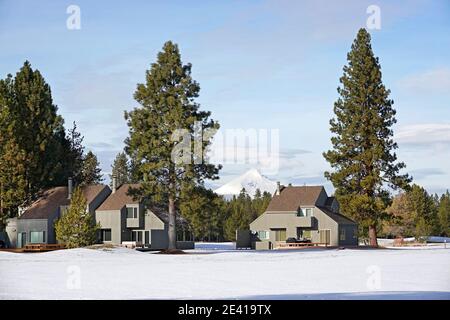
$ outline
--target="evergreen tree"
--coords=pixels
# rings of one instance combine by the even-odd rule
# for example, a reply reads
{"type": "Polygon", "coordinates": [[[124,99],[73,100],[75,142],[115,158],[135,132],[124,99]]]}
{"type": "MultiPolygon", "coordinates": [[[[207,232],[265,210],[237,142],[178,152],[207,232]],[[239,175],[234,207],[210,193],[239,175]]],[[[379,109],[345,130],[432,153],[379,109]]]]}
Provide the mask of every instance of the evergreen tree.
{"type": "Polygon", "coordinates": [[[225,233],[227,238],[231,240],[236,240],[236,230],[245,230],[249,229],[249,226],[252,221],[257,218],[258,215],[254,208],[251,197],[247,193],[245,189],[242,189],[238,197],[234,197],[228,204],[229,207],[228,218],[225,224],[225,233]]]}
{"type": "Polygon", "coordinates": [[[112,174],[110,176],[111,181],[110,185],[112,188],[112,178],[115,177],[117,182],[117,186],[128,183],[131,183],[132,181],[130,170],[130,165],[126,155],[125,152],[121,152],[117,154],[112,166],[111,165],[112,170],[112,174]]]}
{"type": "Polygon", "coordinates": [[[438,234],[442,236],[450,236],[450,194],[448,190],[441,197],[439,202],[438,213],[438,223],[439,227],[438,230],[438,234]]]}
{"type": "Polygon", "coordinates": [[[383,232],[385,236],[390,237],[405,237],[410,236],[414,234],[415,226],[415,220],[414,215],[411,208],[410,200],[407,193],[400,193],[394,197],[391,206],[387,210],[388,215],[387,219],[383,223],[383,232]]]}
{"type": "Polygon", "coordinates": [[[191,64],[182,64],[178,46],[169,41],[165,43],[162,51],[158,55],[157,60],[146,73],[146,83],[138,85],[133,98],[142,106],[124,114],[129,128],[129,136],[126,140],[126,150],[142,183],[140,190],[133,190],[134,196],[147,201],[166,201],[169,214],[169,249],[174,249],[176,245],[176,208],[181,190],[185,188],[191,188],[203,184],[205,179],[218,179],[217,175],[220,168],[208,163],[200,156],[192,152],[195,140],[201,146],[201,150],[206,150],[211,142],[211,137],[199,136],[195,129],[199,122],[202,129],[218,129],[218,123],[210,119],[210,112],[200,111],[199,106],[195,101],[199,94],[200,86],[191,78],[191,64]],[[187,143],[189,151],[182,154],[189,157],[188,161],[173,161],[180,153],[176,151],[180,144],[173,135],[183,129],[190,139],[187,143]]]}
{"type": "Polygon", "coordinates": [[[55,231],[58,242],[65,244],[67,248],[73,248],[82,247],[94,244],[96,240],[96,234],[100,226],[95,224],[95,221],[93,217],[87,210],[87,202],[80,187],[76,187],[73,193],[70,205],[67,210],[55,223],[55,231]]]}
{"type": "Polygon", "coordinates": [[[212,239],[218,240],[223,238],[223,231],[225,219],[224,201],[223,198],[214,193],[214,192],[201,186],[190,190],[188,193],[183,192],[183,194],[180,200],[180,213],[188,222],[194,234],[197,239],[210,241],[212,239]]]}
{"type": "Polygon", "coordinates": [[[12,216],[17,215],[17,208],[21,205],[32,200],[35,195],[43,189],[58,185],[66,178],[64,169],[65,139],[63,120],[57,113],[57,107],[53,103],[50,88],[38,70],[33,70],[27,60],[14,78],[10,74],[4,79],[0,80],[0,197],[0,221],[4,221],[5,215],[12,216]]]}
{"type": "Polygon", "coordinates": [[[360,29],[347,57],[348,63],[343,69],[344,73],[340,80],[341,86],[337,89],[340,96],[334,105],[335,118],[330,121],[331,131],[334,135],[331,139],[333,149],[324,153],[324,157],[335,171],[325,173],[325,177],[332,182],[336,190],[336,196],[341,206],[342,211],[356,220],[364,231],[368,231],[371,246],[377,246],[377,230],[386,208],[390,203],[391,199],[386,187],[394,189],[406,188],[411,179],[406,175],[400,175],[399,171],[405,167],[404,163],[397,162],[397,157],[394,151],[398,146],[392,139],[393,134],[392,125],[396,123],[393,101],[389,99],[390,91],[383,86],[379,60],[374,56],[371,46],[369,33],[364,29],[360,29]]]}
{"type": "Polygon", "coordinates": [[[98,184],[102,182],[103,180],[101,172],[100,165],[95,154],[91,151],[89,151],[84,158],[83,162],[82,175],[82,181],[80,185],[89,185],[98,184]]]}
{"type": "Polygon", "coordinates": [[[434,231],[437,219],[437,209],[432,195],[431,197],[424,188],[416,184],[413,184],[410,191],[407,192],[409,203],[411,213],[414,220],[415,228],[414,235],[418,241],[419,240],[424,237],[429,236],[434,231]]]}
{"type": "Polygon", "coordinates": [[[67,141],[65,148],[67,151],[66,156],[66,160],[67,175],[72,178],[76,185],[81,185],[83,182],[84,150],[83,142],[84,138],[81,133],[77,131],[77,127],[76,122],[73,122],[72,128],[68,130],[66,139],[67,141]]]}
{"type": "Polygon", "coordinates": [[[13,120],[16,125],[14,129],[14,136],[21,150],[25,152],[26,156],[26,160],[24,164],[25,170],[26,194],[30,197],[43,188],[49,187],[55,185],[53,170],[58,169],[58,163],[59,157],[51,152],[60,149],[53,145],[59,141],[55,138],[55,134],[64,130],[62,118],[57,113],[57,106],[53,102],[50,88],[38,70],[33,70],[27,60],[16,75],[13,82],[14,94],[14,100],[11,106],[12,110],[13,120]]]}

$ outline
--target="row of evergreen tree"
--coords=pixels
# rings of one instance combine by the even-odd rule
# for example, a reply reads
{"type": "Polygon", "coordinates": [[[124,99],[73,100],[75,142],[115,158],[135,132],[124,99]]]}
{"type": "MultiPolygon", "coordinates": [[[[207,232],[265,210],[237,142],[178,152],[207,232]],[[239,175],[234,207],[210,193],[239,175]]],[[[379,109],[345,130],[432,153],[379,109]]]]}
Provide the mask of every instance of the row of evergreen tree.
{"type": "Polygon", "coordinates": [[[448,191],[440,196],[437,194],[431,195],[422,187],[414,183],[408,191],[399,194],[394,197],[392,204],[387,210],[387,219],[383,222],[382,229],[382,235],[386,237],[414,237],[419,240],[431,235],[444,236],[450,236],[450,193],[448,191]]]}
{"type": "MultiPolygon", "coordinates": [[[[212,119],[210,111],[202,111],[195,99],[199,96],[200,86],[191,76],[191,63],[183,64],[178,46],[170,41],[165,43],[156,60],[145,73],[145,82],[137,85],[134,97],[140,106],[124,114],[129,130],[124,152],[115,160],[126,164],[127,168],[113,168],[113,173],[119,178],[119,183],[140,182],[141,186],[132,192],[143,201],[161,204],[169,212],[169,249],[175,248],[177,212],[181,213],[190,222],[197,237],[234,239],[234,230],[247,227],[267,203],[270,195],[261,195],[252,200],[244,193],[227,202],[206,188],[204,181],[217,179],[221,166],[210,164],[200,155],[191,151],[199,147],[196,143],[200,141],[201,150],[208,150],[213,136],[204,135],[198,140],[198,124],[204,130],[217,130],[220,124],[212,119]],[[177,150],[179,142],[173,139],[173,134],[180,129],[187,131],[186,150],[177,150]],[[173,162],[174,155],[184,159],[188,157],[190,161],[173,162]]],[[[402,225],[412,219],[412,224],[405,228],[404,234],[448,233],[447,194],[438,203],[422,189],[410,185],[413,179],[402,171],[406,164],[398,161],[395,151],[398,147],[394,140],[392,127],[396,122],[393,101],[389,98],[390,92],[383,84],[379,60],[372,51],[370,34],[364,29],[360,29],[347,57],[348,62],[340,79],[339,96],[334,105],[335,116],[330,122],[332,148],[323,154],[332,169],[324,174],[333,184],[343,213],[359,222],[361,236],[368,237],[372,246],[377,246],[377,233],[382,232],[382,225],[400,221],[396,216],[402,216],[402,225]],[[401,213],[390,214],[401,197],[405,199],[408,215],[401,213]],[[406,194],[395,198],[392,206],[392,190],[400,190],[406,194]]],[[[39,72],[33,71],[27,61],[14,78],[10,75],[0,82],[0,213],[2,218],[16,214],[18,206],[46,188],[63,184],[71,175],[78,185],[101,180],[95,156],[91,153],[84,155],[81,136],[74,128],[67,133],[52,101],[50,89],[39,72]]]]}
{"type": "Polygon", "coordinates": [[[55,186],[66,185],[68,178],[72,177],[77,185],[99,183],[102,179],[97,158],[91,151],[86,153],[83,144],[83,137],[77,130],[76,124],[69,130],[65,130],[63,118],[58,113],[58,108],[53,102],[50,86],[46,82],[40,72],[33,69],[27,60],[14,77],[9,73],[5,79],[0,79],[0,227],[5,224],[7,218],[17,216],[18,208],[31,202],[44,190],[55,186]]]}

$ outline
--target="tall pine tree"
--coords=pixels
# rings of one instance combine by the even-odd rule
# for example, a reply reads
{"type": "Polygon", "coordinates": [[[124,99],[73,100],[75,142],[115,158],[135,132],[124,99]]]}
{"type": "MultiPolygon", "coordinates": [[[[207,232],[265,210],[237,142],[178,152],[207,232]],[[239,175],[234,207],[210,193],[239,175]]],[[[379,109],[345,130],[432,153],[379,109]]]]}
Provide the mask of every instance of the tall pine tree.
{"type": "Polygon", "coordinates": [[[191,64],[182,64],[180,53],[177,45],[169,41],[164,44],[163,49],[158,55],[157,60],[146,73],[146,83],[138,85],[133,98],[142,106],[124,114],[129,127],[129,136],[126,140],[126,150],[132,161],[134,170],[138,172],[142,181],[141,187],[134,195],[148,201],[162,201],[166,203],[169,215],[169,249],[176,249],[176,212],[182,188],[188,189],[203,184],[205,179],[216,179],[220,168],[207,163],[205,159],[197,158],[195,153],[189,152],[193,150],[195,138],[203,151],[211,144],[211,137],[198,137],[195,129],[199,122],[202,129],[218,129],[219,124],[210,118],[210,112],[199,110],[200,105],[194,101],[199,95],[200,85],[191,78],[191,64]],[[172,136],[183,129],[191,139],[187,143],[189,161],[175,162],[173,155],[180,143],[172,136]]]}
{"type": "Polygon", "coordinates": [[[98,184],[102,182],[103,180],[100,167],[97,157],[92,151],[89,151],[86,155],[83,160],[82,177],[82,181],[79,185],[89,185],[98,184]]]}
{"type": "Polygon", "coordinates": [[[393,101],[389,97],[390,91],[386,89],[382,82],[381,68],[378,59],[372,51],[370,34],[364,29],[360,29],[347,57],[348,63],[343,69],[344,73],[340,80],[341,86],[337,89],[340,96],[334,105],[335,117],[330,121],[331,131],[334,135],[331,139],[333,148],[323,154],[334,170],[324,174],[335,186],[337,198],[340,202],[343,212],[356,219],[364,231],[368,231],[371,246],[377,246],[377,230],[386,208],[390,203],[391,199],[388,189],[406,188],[411,179],[408,175],[402,175],[398,172],[405,167],[404,163],[397,161],[397,157],[394,151],[398,147],[392,138],[393,134],[392,125],[396,123],[393,101]]]}
{"type": "Polygon", "coordinates": [[[128,159],[125,152],[121,152],[117,154],[112,166],[111,165],[112,171],[112,172],[110,176],[111,182],[111,188],[112,186],[112,178],[114,177],[116,178],[117,186],[119,186],[123,184],[130,183],[132,182],[130,166],[128,159]]]}
{"type": "Polygon", "coordinates": [[[30,64],[27,60],[15,76],[10,75],[0,81],[0,214],[3,222],[7,216],[14,216],[17,212],[17,208],[26,202],[31,200],[43,189],[57,185],[67,178],[67,172],[64,167],[67,142],[65,138],[65,131],[62,117],[57,114],[57,107],[53,102],[50,88],[39,71],[32,69],[30,64]]]}

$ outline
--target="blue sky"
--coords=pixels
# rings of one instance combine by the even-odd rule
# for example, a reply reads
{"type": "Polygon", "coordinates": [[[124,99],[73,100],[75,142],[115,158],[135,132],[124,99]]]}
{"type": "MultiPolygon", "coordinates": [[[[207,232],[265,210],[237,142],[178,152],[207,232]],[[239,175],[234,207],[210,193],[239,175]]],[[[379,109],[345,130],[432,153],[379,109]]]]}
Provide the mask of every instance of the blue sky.
{"type": "MultiPolygon", "coordinates": [[[[398,121],[394,129],[399,146],[397,153],[417,182],[432,192],[442,192],[449,187],[450,167],[450,2],[413,0],[405,1],[297,1],[275,0],[241,1],[42,1],[0,0],[0,77],[16,72],[26,59],[41,71],[52,89],[54,99],[69,128],[72,121],[76,121],[88,147],[98,155],[105,173],[110,172],[110,165],[116,153],[122,149],[127,130],[122,111],[138,106],[132,97],[136,84],[144,81],[144,75],[165,41],[171,40],[179,44],[183,61],[193,63],[193,76],[202,86],[198,101],[221,123],[222,129],[279,129],[281,155],[280,170],[268,178],[296,184],[324,184],[331,190],[322,173],[329,167],[320,154],[330,147],[329,120],[332,116],[332,108],[346,56],[358,29],[366,25],[368,5],[378,5],[381,11],[381,30],[371,30],[373,48],[381,63],[384,83],[391,90],[398,121]],[[73,3],[81,8],[81,30],[68,30],[66,9],[73,3]]],[[[219,185],[244,172],[250,165],[225,165],[219,185]]]]}

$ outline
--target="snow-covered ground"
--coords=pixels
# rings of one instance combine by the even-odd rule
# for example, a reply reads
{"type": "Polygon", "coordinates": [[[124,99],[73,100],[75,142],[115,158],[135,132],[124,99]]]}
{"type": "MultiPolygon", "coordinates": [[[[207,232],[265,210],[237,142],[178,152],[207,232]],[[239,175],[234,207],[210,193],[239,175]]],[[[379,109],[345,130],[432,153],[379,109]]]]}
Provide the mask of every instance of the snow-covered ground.
{"type": "Polygon", "coordinates": [[[311,249],[267,251],[243,251],[233,250],[233,244],[212,244],[200,243],[187,255],[165,255],[120,248],[106,250],[80,249],[64,250],[45,253],[23,254],[0,252],[0,299],[218,299],[367,299],[450,299],[450,249],[439,245],[415,248],[367,249],[311,249]]]}

